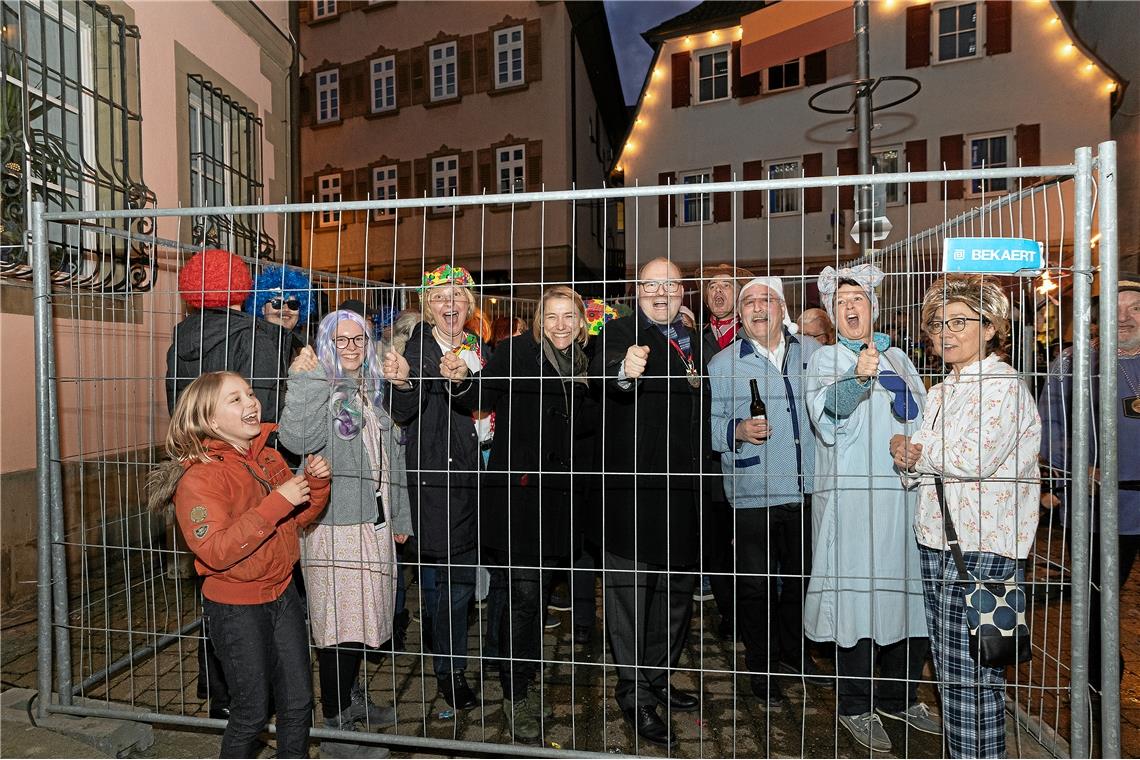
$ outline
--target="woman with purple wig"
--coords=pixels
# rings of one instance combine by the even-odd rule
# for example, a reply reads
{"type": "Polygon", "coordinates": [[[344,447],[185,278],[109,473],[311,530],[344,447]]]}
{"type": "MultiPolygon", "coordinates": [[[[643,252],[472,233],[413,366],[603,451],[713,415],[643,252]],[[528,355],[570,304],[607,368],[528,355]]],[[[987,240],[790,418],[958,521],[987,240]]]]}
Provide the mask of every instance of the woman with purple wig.
{"type": "MultiPolygon", "coordinates": [[[[399,433],[379,399],[384,382],[375,347],[363,318],[354,312],[340,309],[327,315],[319,325],[315,348],[304,347],[290,367],[288,390],[279,423],[279,437],[285,446],[298,453],[321,453],[332,467],[332,493],[328,508],[303,537],[301,564],[304,572],[312,637],[318,653],[322,709],[327,727],[353,731],[360,722],[371,728],[394,724],[395,710],[374,705],[360,679],[364,648],[376,648],[391,638],[396,586],[396,543],[403,543],[412,531],[403,446],[398,441],[399,433]]],[[[373,746],[324,741],[321,756],[366,757],[373,746]]]]}

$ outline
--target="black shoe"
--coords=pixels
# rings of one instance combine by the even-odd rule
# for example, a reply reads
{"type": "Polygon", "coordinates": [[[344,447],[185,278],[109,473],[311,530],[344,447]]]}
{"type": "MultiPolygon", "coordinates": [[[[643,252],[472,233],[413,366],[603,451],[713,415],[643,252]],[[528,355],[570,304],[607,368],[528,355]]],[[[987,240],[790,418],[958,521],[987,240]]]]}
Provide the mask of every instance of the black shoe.
{"type": "Polygon", "coordinates": [[[677,740],[671,726],[664,722],[658,714],[655,707],[643,705],[636,708],[624,708],[622,712],[625,719],[640,738],[657,745],[665,747],[672,747],[677,740]]]}
{"type": "Polygon", "coordinates": [[[588,626],[575,626],[574,635],[574,642],[579,645],[586,646],[590,645],[592,641],[593,631],[592,627],[588,626]]]}
{"type": "Polygon", "coordinates": [[[753,695],[766,704],[768,710],[776,712],[782,711],[786,701],[784,694],[775,681],[764,675],[755,674],[750,677],[750,684],[753,695]]]}
{"type": "Polygon", "coordinates": [[[572,609],[572,601],[567,593],[560,589],[552,592],[546,609],[553,611],[568,611],[572,609]]]}
{"type": "Polygon", "coordinates": [[[209,718],[223,720],[228,720],[230,716],[230,708],[227,706],[211,706],[209,710],[209,718]]]}
{"type": "Polygon", "coordinates": [[[798,668],[794,663],[783,660],[776,664],[776,670],[786,675],[797,679],[802,677],[805,682],[812,685],[824,687],[834,687],[834,677],[828,675],[823,671],[819,667],[809,655],[805,654],[803,658],[803,669],[798,668]]]}
{"type": "Polygon", "coordinates": [[[699,697],[674,687],[667,689],[653,689],[654,696],[661,705],[672,711],[689,712],[697,710],[700,705],[699,697]]]}
{"type": "Polygon", "coordinates": [[[477,699],[475,694],[466,682],[464,672],[453,672],[450,676],[437,679],[439,691],[448,705],[454,709],[459,710],[469,709],[477,705],[477,699]]]}
{"type": "Polygon", "coordinates": [[[733,642],[736,637],[734,629],[734,622],[731,620],[723,620],[723,618],[718,627],[718,634],[721,640],[727,642],[733,642]]]}

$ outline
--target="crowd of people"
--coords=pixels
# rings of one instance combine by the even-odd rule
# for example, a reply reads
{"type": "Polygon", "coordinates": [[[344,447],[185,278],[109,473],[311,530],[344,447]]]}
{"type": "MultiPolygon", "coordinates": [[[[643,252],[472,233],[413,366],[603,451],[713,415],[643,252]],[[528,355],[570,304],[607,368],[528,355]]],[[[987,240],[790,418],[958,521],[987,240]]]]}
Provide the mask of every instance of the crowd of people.
{"type": "MultiPolygon", "coordinates": [[[[507,726],[515,740],[536,741],[560,709],[543,688],[543,629],[551,577],[564,570],[589,611],[576,628],[594,625],[595,568],[600,571],[606,633],[616,676],[614,699],[638,740],[671,748],[677,740],[670,714],[700,709],[703,697],[672,684],[704,581],[717,604],[720,636],[741,641],[752,694],[770,712],[788,708],[781,681],[836,686],[836,721],[869,750],[891,749],[883,718],[944,738],[951,757],[1005,756],[1004,669],[985,666],[971,653],[964,584],[946,536],[953,535],[974,580],[1023,579],[1040,515],[1040,464],[1067,473],[1070,356],[1059,357],[1039,402],[1007,359],[1011,300],[994,277],[949,274],[931,284],[921,303],[920,327],[947,374],[929,389],[907,353],[876,328],[881,271],[871,265],[825,269],[817,278],[821,306],[791,319],[780,280],[724,264],[696,271],[706,315],[684,314],[685,276],[670,259],[653,259],[637,272],[633,312],[623,317],[559,284],[542,292],[532,323],[476,324],[475,278],[463,267],[445,265],[423,274],[418,309],[401,313],[377,341],[359,304],[327,313],[307,346],[296,329],[311,317],[311,287],[292,270],[269,266],[253,281],[244,262],[222,250],[194,255],[179,275],[180,290],[193,313],[178,325],[168,358],[169,464],[160,469],[153,504],[172,499],[180,535],[195,556],[205,608],[200,677],[215,717],[228,718],[222,756],[248,756],[273,710],[277,715],[279,757],[300,755],[313,717],[308,642],[316,649],[324,725],[346,730],[392,725],[396,712],[373,702],[359,675],[368,653],[404,646],[406,566],[420,584],[423,636],[441,697],[456,711],[479,704],[467,674],[469,610],[482,572],[490,571],[486,659],[500,675],[507,726]],[[932,660],[940,707],[921,701],[918,690],[928,658],[932,660]],[[834,677],[815,660],[834,652],[834,677]]],[[[1140,409],[1140,281],[1120,281],[1121,442],[1136,440],[1140,409]]],[[[1136,554],[1140,504],[1121,490],[1122,582],[1136,554]]],[[[366,745],[325,741],[325,756],[364,756],[366,745]]],[[[1121,489],[1135,488],[1137,464],[1121,461],[1121,489]]]]}

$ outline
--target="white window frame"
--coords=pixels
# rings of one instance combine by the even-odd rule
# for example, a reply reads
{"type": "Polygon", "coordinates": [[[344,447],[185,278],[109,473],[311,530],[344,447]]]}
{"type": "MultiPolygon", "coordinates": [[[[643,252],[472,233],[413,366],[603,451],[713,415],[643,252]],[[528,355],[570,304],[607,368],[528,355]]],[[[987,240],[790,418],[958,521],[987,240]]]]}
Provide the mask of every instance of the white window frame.
{"type": "Polygon", "coordinates": [[[805,73],[804,69],[805,65],[805,61],[804,57],[800,57],[791,59],[775,66],[764,68],[762,72],[762,91],[768,93],[775,93],[789,91],[804,87],[805,73]],[[798,63],[798,80],[795,84],[774,88],[770,87],[769,75],[770,69],[775,68],[777,66],[784,67],[792,63],[798,63]]]}
{"type": "Polygon", "coordinates": [[[340,121],[339,68],[333,68],[315,73],[316,93],[316,111],[317,123],[322,124],[340,121]]]}
{"type": "Polygon", "coordinates": [[[369,63],[371,107],[372,114],[395,110],[397,101],[397,86],[395,55],[371,59],[369,63]],[[377,95],[377,89],[378,83],[382,89],[378,99],[377,95]]]}
{"type": "MultiPolygon", "coordinates": [[[[460,154],[450,154],[443,156],[439,156],[431,158],[431,179],[432,197],[455,197],[458,193],[459,165],[460,154]],[[448,162],[454,162],[454,166],[448,166],[448,162]]],[[[433,212],[447,212],[452,206],[432,206],[433,212]]]]}
{"type": "MultiPolygon", "coordinates": [[[[692,226],[712,223],[712,193],[703,189],[698,192],[682,194],[679,200],[678,226],[692,226]],[[691,219],[688,213],[691,205],[696,207],[696,212],[691,219]]],[[[678,184],[691,184],[700,185],[712,182],[712,168],[706,168],[678,173],[678,184]]]]}
{"type": "Polygon", "coordinates": [[[495,148],[496,176],[496,192],[502,194],[506,193],[525,192],[526,186],[526,151],[524,143],[495,148]],[[510,186],[508,189],[504,189],[504,178],[510,186]],[[504,153],[509,154],[504,160],[504,153]],[[508,172],[506,177],[504,177],[504,171],[508,172]],[[518,155],[510,155],[517,151],[518,155]]]}
{"type": "MultiPolygon", "coordinates": [[[[332,203],[339,202],[342,197],[342,185],[341,174],[337,172],[317,176],[318,203],[332,203]]],[[[339,226],[341,219],[341,212],[323,209],[318,213],[319,227],[323,228],[339,226]]]]}
{"type": "MultiPolygon", "coordinates": [[[[398,198],[398,165],[393,163],[388,165],[376,166],[372,168],[372,200],[392,200],[398,198]]],[[[378,221],[395,216],[395,209],[374,209],[373,214],[373,220],[378,221]]]]}
{"type": "MultiPolygon", "coordinates": [[[[965,61],[975,60],[982,57],[984,48],[984,20],[983,16],[985,4],[983,0],[956,0],[952,2],[943,2],[935,4],[932,9],[931,20],[931,60],[934,65],[949,64],[965,61]],[[975,50],[973,55],[959,56],[944,59],[941,57],[940,42],[943,35],[940,26],[940,10],[973,4],[975,8],[975,50]]],[[[959,35],[961,30],[956,30],[952,34],[959,35]]]]}
{"type": "Polygon", "coordinates": [[[458,97],[458,75],[457,40],[430,46],[428,53],[430,81],[430,98],[432,102],[447,100],[458,97]],[[448,84],[448,70],[449,66],[451,79],[450,88],[448,84]],[[437,78],[442,90],[437,95],[437,78]],[[439,58],[435,57],[438,50],[440,54],[439,58]]]}
{"type": "MultiPolygon", "coordinates": [[[[797,215],[801,213],[801,190],[797,188],[789,188],[780,190],[768,190],[765,199],[766,211],[768,215],[773,217],[797,215]],[[776,199],[784,199],[782,203],[777,204],[776,199]],[[778,205],[781,209],[776,211],[778,205]]],[[[802,156],[765,161],[764,166],[764,179],[791,178],[801,178],[803,173],[802,156]],[[774,167],[781,167],[792,163],[796,169],[787,174],[776,177],[771,176],[774,167]]]]}
{"type": "Polygon", "coordinates": [[[313,12],[312,16],[314,20],[329,18],[337,15],[338,11],[337,4],[337,0],[313,0],[312,7],[313,12]]]}
{"type": "Polygon", "coordinates": [[[724,101],[732,98],[731,84],[732,68],[732,52],[730,44],[703,49],[695,52],[692,57],[692,95],[691,102],[698,105],[724,101]],[[701,99],[701,60],[706,57],[714,56],[724,52],[726,64],[723,76],[725,81],[725,95],[721,97],[715,97],[716,81],[721,75],[714,73],[708,78],[712,80],[713,97],[706,99],[701,99]]]}
{"type": "MultiPolygon", "coordinates": [[[[982,169],[981,164],[975,165],[972,158],[974,142],[980,140],[992,140],[998,138],[1004,138],[1006,147],[1006,159],[1004,163],[998,164],[986,162],[984,168],[1003,168],[1016,165],[1016,158],[1014,140],[1014,134],[1012,130],[1001,130],[992,132],[978,133],[965,135],[963,166],[967,169],[982,169]]],[[[1005,194],[1009,192],[1014,180],[1007,178],[984,182],[980,180],[967,180],[966,195],[970,197],[992,196],[1005,194]],[[994,188],[989,185],[993,182],[1004,183],[1004,187],[994,188]]]]}
{"type": "Polygon", "coordinates": [[[518,86],[525,83],[525,31],[522,25],[494,30],[494,41],[495,88],[500,89],[518,86]],[[501,67],[504,62],[508,66],[505,78],[501,67]],[[502,35],[508,36],[506,43],[499,40],[502,35]],[[518,34],[518,40],[512,40],[511,35],[518,34]]]}
{"type": "MultiPolygon", "coordinates": [[[[905,163],[903,145],[872,146],[871,153],[872,172],[877,173],[894,173],[905,171],[905,163]],[[879,166],[881,156],[890,152],[895,151],[895,166],[891,168],[884,168],[879,166]]],[[[885,186],[887,206],[893,206],[902,205],[905,201],[900,183],[890,183],[885,186]]]]}

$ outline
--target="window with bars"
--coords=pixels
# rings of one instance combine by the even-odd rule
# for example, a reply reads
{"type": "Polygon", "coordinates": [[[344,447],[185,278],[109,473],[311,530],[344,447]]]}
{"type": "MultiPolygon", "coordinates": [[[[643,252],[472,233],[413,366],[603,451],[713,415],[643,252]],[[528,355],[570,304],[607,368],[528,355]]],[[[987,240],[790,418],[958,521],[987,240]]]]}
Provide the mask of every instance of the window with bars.
{"type": "MultiPolygon", "coordinates": [[[[789,214],[798,212],[800,208],[800,190],[793,188],[788,189],[776,189],[768,191],[768,207],[770,215],[789,214]]],[[[782,160],[767,162],[765,166],[765,176],[769,179],[786,179],[799,178],[801,174],[801,164],[799,159],[782,159],[782,160]]]]}
{"type": "Polygon", "coordinates": [[[317,123],[329,123],[340,119],[339,109],[340,103],[339,94],[339,68],[316,73],[317,109],[317,123]]]}
{"type": "Polygon", "coordinates": [[[695,57],[697,73],[696,79],[696,102],[702,103],[725,99],[729,97],[729,48],[723,48],[700,51],[695,57]]]}
{"type": "Polygon", "coordinates": [[[937,7],[935,16],[937,47],[937,61],[942,62],[972,58],[977,56],[978,42],[977,2],[951,4],[937,7]]]}
{"type": "MultiPolygon", "coordinates": [[[[396,165],[373,167],[373,199],[382,200],[393,200],[397,198],[397,187],[398,171],[396,165]]],[[[373,220],[376,221],[394,216],[394,211],[390,209],[375,209],[373,213],[373,220]]]]}
{"type": "MultiPolygon", "coordinates": [[[[1009,166],[1010,148],[1012,137],[1010,133],[994,133],[990,134],[972,135],[966,139],[969,153],[967,157],[969,169],[978,169],[1003,168],[1009,166]]],[[[1005,193],[1009,188],[1009,180],[1004,178],[998,179],[975,179],[970,181],[970,193],[977,195],[988,193],[1005,193]]]]}
{"type": "MultiPolygon", "coordinates": [[[[335,203],[341,201],[341,175],[336,173],[318,176],[318,202],[323,203],[335,203]]],[[[330,227],[338,225],[341,219],[341,212],[323,208],[319,215],[319,227],[330,227]]]]}
{"type": "MultiPolygon", "coordinates": [[[[690,225],[712,222],[711,195],[699,189],[697,192],[687,193],[682,196],[681,214],[680,225],[690,225]]],[[[712,181],[711,170],[698,170],[679,174],[679,183],[686,185],[698,185],[712,181]]]]}
{"type": "Polygon", "coordinates": [[[497,175],[498,179],[498,193],[504,193],[525,192],[525,146],[520,145],[496,148],[497,175]]]}
{"type": "Polygon", "coordinates": [[[495,31],[496,88],[510,87],[524,83],[524,33],[522,25],[495,31]]]}
{"type": "Polygon", "coordinates": [[[372,112],[376,113],[396,109],[396,80],[395,59],[394,55],[371,60],[372,106],[372,112]]]}
{"type": "MultiPolygon", "coordinates": [[[[457,155],[432,158],[432,197],[443,198],[457,196],[458,178],[459,174],[458,165],[459,160],[457,155]]],[[[432,211],[441,212],[449,210],[448,206],[435,206],[432,211]]]]}
{"type": "Polygon", "coordinates": [[[457,84],[457,46],[455,41],[432,46],[429,51],[431,75],[431,100],[436,101],[456,97],[458,93],[457,84]]]}
{"type": "MultiPolygon", "coordinates": [[[[3,72],[0,82],[5,105],[2,132],[6,149],[0,173],[4,223],[0,224],[0,274],[25,279],[31,276],[24,235],[29,225],[27,199],[43,201],[48,212],[100,208],[138,208],[155,205],[154,195],[141,179],[139,65],[139,32],[104,6],[91,2],[20,3],[8,0],[0,4],[3,28],[0,50],[3,72]]],[[[48,241],[55,282],[99,287],[102,293],[149,288],[154,274],[152,252],[145,242],[81,231],[80,225],[48,224],[48,241]]],[[[149,220],[108,223],[122,231],[144,230],[149,220]]]]}
{"type": "MultiPolygon", "coordinates": [[[[188,75],[187,105],[190,190],[190,204],[200,207],[256,204],[263,202],[262,153],[263,122],[256,115],[210,82],[197,75],[188,75]]],[[[251,256],[271,256],[275,247],[273,240],[263,229],[256,218],[240,215],[205,215],[194,218],[193,241],[251,256]]]]}

